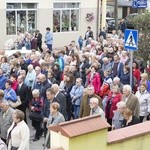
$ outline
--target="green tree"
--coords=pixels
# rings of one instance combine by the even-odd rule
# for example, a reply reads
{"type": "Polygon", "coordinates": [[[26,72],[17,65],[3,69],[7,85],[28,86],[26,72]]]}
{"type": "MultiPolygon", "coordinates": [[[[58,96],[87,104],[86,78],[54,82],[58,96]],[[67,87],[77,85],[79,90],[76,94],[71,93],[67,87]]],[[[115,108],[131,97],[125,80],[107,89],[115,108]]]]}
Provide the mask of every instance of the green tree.
{"type": "Polygon", "coordinates": [[[150,13],[143,13],[145,14],[141,14],[134,18],[132,21],[134,25],[134,28],[139,31],[139,36],[138,51],[136,51],[135,54],[134,52],[135,56],[139,56],[144,59],[145,63],[147,63],[147,61],[148,61],[150,57],[149,58],[150,54],[150,13]]]}

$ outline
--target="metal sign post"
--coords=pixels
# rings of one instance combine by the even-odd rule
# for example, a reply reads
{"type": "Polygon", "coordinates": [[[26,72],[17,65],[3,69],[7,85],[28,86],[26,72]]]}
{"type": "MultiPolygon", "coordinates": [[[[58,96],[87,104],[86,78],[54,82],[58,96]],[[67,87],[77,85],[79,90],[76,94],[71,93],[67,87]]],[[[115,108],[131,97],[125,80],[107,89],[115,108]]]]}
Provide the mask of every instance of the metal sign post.
{"type": "Polygon", "coordinates": [[[137,50],[138,48],[138,31],[136,30],[132,30],[126,29],[125,32],[125,41],[124,45],[125,49],[129,49],[130,53],[130,85],[132,88],[133,83],[132,85],[133,81],[133,75],[132,71],[133,57],[133,51],[137,50]]]}
{"type": "Polygon", "coordinates": [[[133,51],[130,51],[130,58],[131,56],[130,63],[131,63],[130,66],[130,85],[132,88],[133,83],[132,85],[133,79],[133,67],[132,69],[133,61],[133,51]]]}

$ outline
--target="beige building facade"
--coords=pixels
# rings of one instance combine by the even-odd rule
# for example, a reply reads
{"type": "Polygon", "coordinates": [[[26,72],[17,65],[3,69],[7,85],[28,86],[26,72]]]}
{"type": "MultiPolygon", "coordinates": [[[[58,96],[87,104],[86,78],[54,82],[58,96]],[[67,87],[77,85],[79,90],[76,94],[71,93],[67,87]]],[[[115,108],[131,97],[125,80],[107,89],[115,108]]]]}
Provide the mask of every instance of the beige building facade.
{"type": "Polygon", "coordinates": [[[81,35],[84,37],[87,27],[87,26],[91,26],[94,33],[95,39],[99,31],[99,27],[100,19],[98,15],[100,11],[101,4],[101,0],[89,0],[91,1],[83,0],[29,0],[2,0],[0,4],[0,30],[1,28],[0,37],[0,49],[4,49],[4,41],[11,39],[15,40],[17,33],[18,28],[23,32],[27,31],[32,33],[38,29],[43,35],[43,42],[44,40],[44,36],[46,31],[45,28],[50,27],[53,32],[54,40],[53,47],[61,47],[69,44],[73,40],[77,41],[78,37],[81,35]]]}

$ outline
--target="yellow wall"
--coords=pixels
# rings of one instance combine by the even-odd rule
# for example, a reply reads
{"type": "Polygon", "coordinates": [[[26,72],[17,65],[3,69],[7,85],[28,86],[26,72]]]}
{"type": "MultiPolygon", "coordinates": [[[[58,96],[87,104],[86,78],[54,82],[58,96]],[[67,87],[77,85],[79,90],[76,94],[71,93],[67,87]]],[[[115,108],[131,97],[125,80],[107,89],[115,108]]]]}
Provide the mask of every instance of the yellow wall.
{"type": "Polygon", "coordinates": [[[106,149],[107,138],[106,133],[107,135],[107,130],[105,129],[97,132],[90,133],[85,135],[77,136],[79,137],[70,138],[69,146],[69,150],[97,150],[104,149],[102,150],[106,149]]]}
{"type": "Polygon", "coordinates": [[[132,138],[123,141],[110,144],[107,143],[107,130],[105,129],[103,130],[76,137],[70,138],[70,139],[61,135],[60,133],[51,132],[51,144],[52,148],[59,147],[63,147],[64,149],[65,150],[102,150],[149,150],[150,134],[139,136],[132,138]]]}
{"type": "Polygon", "coordinates": [[[108,144],[108,146],[106,150],[148,150],[150,149],[149,146],[150,138],[150,134],[149,134],[142,136],[133,138],[133,139],[126,140],[122,142],[110,144],[108,144]]]}

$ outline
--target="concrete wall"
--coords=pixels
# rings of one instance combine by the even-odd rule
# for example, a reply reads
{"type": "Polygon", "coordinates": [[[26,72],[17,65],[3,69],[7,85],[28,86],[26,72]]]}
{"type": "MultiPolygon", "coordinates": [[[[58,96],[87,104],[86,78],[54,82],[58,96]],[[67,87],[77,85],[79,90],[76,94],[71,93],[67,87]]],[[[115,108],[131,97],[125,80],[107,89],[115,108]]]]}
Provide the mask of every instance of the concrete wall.
{"type": "MultiPolygon", "coordinates": [[[[53,26],[53,3],[56,2],[79,2],[80,4],[79,29],[79,31],[70,32],[58,33],[54,33],[54,42],[53,47],[62,47],[69,44],[71,40],[73,40],[77,41],[77,39],[79,36],[80,35],[84,36],[85,32],[86,32],[87,26],[91,26],[91,27],[94,32],[94,37],[96,37],[97,21],[97,0],[88,1],[86,0],[71,0],[73,1],[67,0],[32,0],[32,3],[38,3],[37,23],[37,28],[40,30],[44,38],[45,32],[45,28],[49,26],[50,27],[52,28],[53,26]],[[94,20],[91,22],[87,22],[85,18],[85,17],[87,13],[94,13],[94,20]]],[[[17,37],[13,35],[6,35],[6,3],[9,2],[15,2],[26,3],[30,2],[31,4],[31,0],[2,0],[2,2],[0,2],[0,28],[2,29],[0,35],[0,49],[4,48],[3,47],[3,43],[7,40],[10,39],[14,39],[17,37]]]]}

